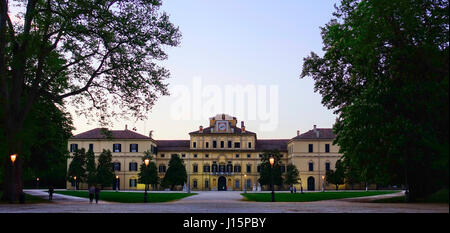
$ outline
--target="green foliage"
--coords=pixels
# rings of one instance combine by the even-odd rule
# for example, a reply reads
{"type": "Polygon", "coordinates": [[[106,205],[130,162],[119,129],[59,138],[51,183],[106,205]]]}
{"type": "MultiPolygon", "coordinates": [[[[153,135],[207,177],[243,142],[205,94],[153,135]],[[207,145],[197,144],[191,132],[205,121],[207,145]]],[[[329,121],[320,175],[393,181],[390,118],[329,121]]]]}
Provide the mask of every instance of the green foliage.
{"type": "Polygon", "coordinates": [[[187,180],[187,175],[186,168],[185,168],[183,160],[181,159],[180,158],[178,154],[172,154],[172,156],[169,162],[167,171],[163,179],[162,184],[165,187],[169,186],[172,191],[176,185],[184,185],[184,184],[187,180]]]}
{"type": "Polygon", "coordinates": [[[95,185],[96,183],[97,170],[95,162],[95,155],[93,151],[92,150],[88,150],[86,154],[86,180],[88,184],[88,186],[95,185]]]}
{"type": "Polygon", "coordinates": [[[142,161],[143,161],[148,158],[150,161],[148,167],[143,162],[140,166],[140,171],[138,174],[138,179],[139,183],[146,184],[156,185],[159,184],[159,177],[157,172],[157,168],[155,162],[151,161],[152,159],[151,152],[147,150],[147,151],[144,152],[144,156],[142,157],[142,161]]]}
{"type": "Polygon", "coordinates": [[[283,183],[283,179],[281,175],[280,163],[281,161],[281,155],[278,150],[274,150],[272,151],[265,151],[262,156],[261,160],[260,169],[260,176],[258,180],[258,182],[262,185],[268,185],[272,184],[272,178],[273,180],[273,184],[276,185],[281,186],[283,183]],[[270,164],[269,159],[270,157],[274,157],[274,163],[273,168],[270,164]]]}
{"type": "Polygon", "coordinates": [[[340,147],[344,162],[352,177],[363,181],[384,184],[408,183],[412,200],[417,197],[423,197],[442,187],[448,187],[449,176],[449,141],[448,134],[449,104],[448,100],[449,74],[449,1],[413,0],[386,1],[343,0],[334,14],[335,18],[322,28],[322,36],[325,54],[321,57],[312,52],[304,61],[301,77],[310,76],[315,80],[315,88],[322,96],[322,103],[339,114],[334,129],[337,136],[335,141],[340,147]]]}
{"type": "Polygon", "coordinates": [[[80,148],[82,149],[78,149],[73,152],[72,160],[69,166],[69,168],[67,174],[67,180],[70,181],[75,181],[75,176],[77,182],[84,182],[86,179],[86,167],[85,169],[86,161],[86,153],[84,148],[80,148]]]}
{"type": "Polygon", "coordinates": [[[114,175],[112,159],[112,154],[110,150],[109,149],[107,150],[103,149],[102,153],[99,155],[97,169],[96,175],[97,174],[96,178],[97,184],[99,184],[103,187],[110,187],[114,181],[114,175]]]}
{"type": "Polygon", "coordinates": [[[294,164],[290,163],[289,165],[288,163],[287,170],[285,176],[284,183],[290,185],[296,184],[299,183],[299,172],[297,168],[294,164]]]}
{"type": "Polygon", "coordinates": [[[326,173],[326,181],[329,183],[335,184],[336,186],[336,190],[338,190],[338,186],[341,184],[344,184],[344,180],[345,176],[344,171],[345,173],[345,168],[344,168],[342,163],[339,159],[336,163],[336,169],[334,170],[328,170],[326,173]]]}

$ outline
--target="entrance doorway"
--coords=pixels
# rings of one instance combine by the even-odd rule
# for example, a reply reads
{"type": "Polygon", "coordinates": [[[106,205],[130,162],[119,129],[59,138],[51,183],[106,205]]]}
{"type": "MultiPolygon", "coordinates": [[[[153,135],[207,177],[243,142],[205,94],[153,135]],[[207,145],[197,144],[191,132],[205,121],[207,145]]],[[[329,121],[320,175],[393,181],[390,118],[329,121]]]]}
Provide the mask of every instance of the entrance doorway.
{"type": "Polygon", "coordinates": [[[315,179],[313,177],[309,177],[307,180],[307,190],[310,191],[314,191],[315,189],[315,179]]]}
{"type": "Polygon", "coordinates": [[[218,191],[225,191],[226,189],[226,178],[223,176],[222,176],[218,178],[218,191]]]}

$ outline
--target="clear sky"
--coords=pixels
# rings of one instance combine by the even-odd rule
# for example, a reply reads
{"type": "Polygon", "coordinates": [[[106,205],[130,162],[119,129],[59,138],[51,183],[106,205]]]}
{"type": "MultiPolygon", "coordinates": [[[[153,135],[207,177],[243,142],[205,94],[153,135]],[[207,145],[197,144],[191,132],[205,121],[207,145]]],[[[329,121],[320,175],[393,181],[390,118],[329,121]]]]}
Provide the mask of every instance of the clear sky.
{"type": "MultiPolygon", "coordinates": [[[[113,121],[113,129],[124,129],[126,123],[129,129],[136,127],[138,133],[146,135],[152,129],[154,139],[189,139],[189,132],[197,130],[200,125],[207,127],[209,123],[208,118],[220,113],[225,113],[237,117],[239,122],[245,121],[246,129],[257,133],[258,138],[293,138],[298,130],[302,132],[312,129],[313,125],[322,128],[332,127],[336,117],[333,112],[322,105],[320,94],[314,92],[314,81],[310,78],[299,79],[304,58],[312,51],[322,55],[322,41],[319,29],[332,19],[333,5],[338,1],[327,1],[283,0],[279,1],[257,0],[236,0],[222,1],[200,0],[171,0],[163,2],[162,10],[169,14],[171,21],[181,29],[182,37],[180,46],[167,49],[169,56],[168,60],[163,62],[164,66],[170,70],[172,77],[168,80],[171,96],[160,97],[146,121],[113,121]],[[258,90],[254,96],[259,103],[255,108],[251,101],[245,103],[243,108],[233,107],[231,112],[224,106],[236,104],[238,98],[227,98],[227,87],[235,90],[242,86],[249,87],[249,90],[258,90]],[[186,108],[182,111],[176,108],[181,105],[186,108]],[[182,89],[185,95],[180,94],[182,89]]],[[[78,117],[72,113],[76,130],[72,133],[77,134],[99,126],[96,122],[90,124],[84,117],[78,117]]]]}

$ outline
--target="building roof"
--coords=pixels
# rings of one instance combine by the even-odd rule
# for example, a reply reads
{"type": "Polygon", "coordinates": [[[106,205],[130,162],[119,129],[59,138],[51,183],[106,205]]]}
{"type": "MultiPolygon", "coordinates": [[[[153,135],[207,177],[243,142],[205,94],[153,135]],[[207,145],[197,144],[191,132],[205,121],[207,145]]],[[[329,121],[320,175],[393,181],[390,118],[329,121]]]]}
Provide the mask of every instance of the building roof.
{"type": "Polygon", "coordinates": [[[331,128],[317,128],[310,130],[291,139],[304,139],[308,140],[313,139],[335,139],[336,135],[333,133],[333,129],[331,128]]]}
{"type": "Polygon", "coordinates": [[[188,151],[190,148],[190,140],[156,140],[157,148],[158,146],[158,151],[188,151]]]}
{"type": "Polygon", "coordinates": [[[256,141],[256,145],[255,150],[257,151],[274,150],[283,151],[287,151],[287,144],[289,140],[290,139],[259,139],[256,141]]]}
{"type": "Polygon", "coordinates": [[[234,129],[234,131],[233,133],[223,132],[216,132],[212,133],[211,130],[212,129],[214,129],[214,127],[208,127],[203,129],[203,133],[200,133],[200,130],[195,131],[188,133],[190,134],[256,134],[256,133],[246,130],[242,133],[242,129],[235,126],[231,126],[230,128],[234,129]]]}
{"type": "Polygon", "coordinates": [[[151,139],[151,138],[140,134],[130,130],[109,130],[105,128],[96,128],[76,135],[71,138],[72,139],[107,139],[108,137],[106,132],[110,132],[111,134],[112,139],[151,139]]]}

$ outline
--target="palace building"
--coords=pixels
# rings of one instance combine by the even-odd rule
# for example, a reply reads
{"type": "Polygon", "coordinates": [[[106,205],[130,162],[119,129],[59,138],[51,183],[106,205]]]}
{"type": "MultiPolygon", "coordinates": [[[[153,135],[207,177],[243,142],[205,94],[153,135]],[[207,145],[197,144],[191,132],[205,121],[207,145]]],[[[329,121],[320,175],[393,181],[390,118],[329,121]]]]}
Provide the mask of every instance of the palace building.
{"type": "MultiPolygon", "coordinates": [[[[335,137],[331,128],[318,128],[314,125],[313,129],[301,134],[298,130],[296,136],[290,139],[258,139],[256,133],[247,130],[242,120],[239,127],[237,118],[224,114],[219,114],[210,118],[208,127],[201,126],[195,131],[189,133],[190,140],[154,140],[151,135],[144,136],[126,128],[122,130],[110,130],[110,137],[104,137],[104,129],[98,128],[76,135],[69,140],[68,146],[71,153],[80,148],[93,151],[97,157],[105,149],[111,150],[115,174],[118,178],[112,187],[113,189],[128,190],[139,190],[144,189],[144,185],[138,183],[138,174],[144,150],[151,150],[161,179],[167,170],[169,161],[173,154],[177,154],[184,162],[189,179],[187,183],[192,191],[209,190],[244,190],[251,191],[260,188],[258,182],[261,159],[263,152],[270,150],[278,150],[281,155],[281,170],[283,175],[286,171],[287,164],[293,163],[299,171],[300,183],[295,185],[297,189],[311,190],[332,189],[334,185],[327,185],[324,179],[327,170],[334,169],[336,161],[340,158],[339,147],[332,143],[335,137]]],[[[74,184],[68,181],[67,188],[74,189],[74,184]]],[[[78,188],[87,189],[87,184],[80,184],[78,188]]],[[[71,161],[69,157],[68,168],[71,161]]]]}

